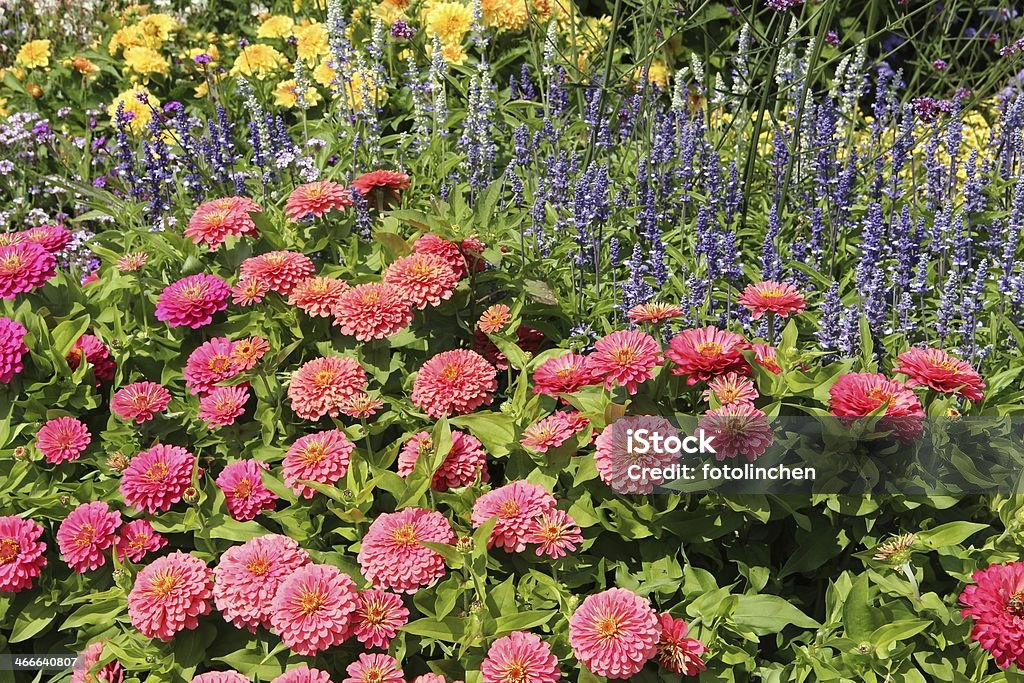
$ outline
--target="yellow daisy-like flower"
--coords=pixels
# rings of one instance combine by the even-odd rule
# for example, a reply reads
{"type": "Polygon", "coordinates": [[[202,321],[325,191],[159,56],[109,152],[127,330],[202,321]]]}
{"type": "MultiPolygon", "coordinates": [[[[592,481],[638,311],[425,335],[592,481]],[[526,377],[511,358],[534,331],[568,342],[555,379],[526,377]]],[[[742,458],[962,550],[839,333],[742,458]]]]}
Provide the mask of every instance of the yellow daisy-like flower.
{"type": "Polygon", "coordinates": [[[402,12],[409,8],[411,4],[411,0],[381,0],[380,5],[402,12]]]}
{"type": "Polygon", "coordinates": [[[211,44],[204,48],[197,47],[189,49],[185,56],[186,61],[193,64],[196,57],[204,54],[209,55],[213,62],[217,62],[220,56],[219,51],[216,45],[211,44]]]}
{"type": "Polygon", "coordinates": [[[169,64],[165,58],[154,49],[146,47],[139,46],[128,48],[124,51],[124,63],[131,69],[140,75],[159,74],[167,75],[169,71],[169,64]]]}
{"type": "Polygon", "coordinates": [[[406,17],[404,10],[399,8],[388,2],[381,2],[373,7],[372,12],[373,17],[378,18],[386,24],[390,24],[399,19],[405,19],[406,17]]]}
{"type": "Polygon", "coordinates": [[[319,23],[314,23],[296,27],[294,33],[297,41],[296,46],[297,55],[305,62],[311,64],[328,51],[328,33],[325,26],[319,23]]]}
{"type": "Polygon", "coordinates": [[[268,45],[256,43],[249,45],[242,49],[235,61],[231,71],[232,75],[241,75],[262,80],[270,74],[288,65],[288,61],[280,52],[268,45]]]}
{"type": "Polygon", "coordinates": [[[145,38],[147,47],[158,47],[168,40],[173,32],[177,31],[180,27],[174,18],[165,14],[149,14],[140,20],[136,25],[145,38]]]}
{"type": "Polygon", "coordinates": [[[461,43],[442,44],[441,55],[449,65],[462,65],[467,55],[464,48],[461,43]]]}
{"type": "Polygon", "coordinates": [[[108,44],[108,50],[111,56],[115,56],[121,49],[134,46],[139,46],[143,45],[143,37],[139,28],[134,25],[121,27],[112,35],[108,44]]]}
{"type": "Polygon", "coordinates": [[[51,53],[51,41],[45,39],[41,40],[35,40],[25,43],[19,50],[16,57],[16,62],[21,65],[27,68],[44,68],[48,66],[51,53]]]}
{"type": "Polygon", "coordinates": [[[471,28],[473,19],[471,7],[458,2],[442,2],[434,5],[432,9],[427,13],[425,21],[428,37],[438,35],[443,44],[459,44],[471,28]]]}
{"type": "Polygon", "coordinates": [[[512,32],[520,32],[526,27],[529,19],[528,8],[524,0],[482,0],[483,20],[486,26],[512,32]]]}
{"type": "MultiPolygon", "coordinates": [[[[275,104],[283,108],[293,108],[299,105],[296,81],[293,78],[279,83],[274,92],[275,100],[275,104]]],[[[309,86],[304,94],[304,98],[307,105],[311,107],[317,105],[321,100],[321,96],[315,87],[309,86]]]]}
{"type": "Polygon", "coordinates": [[[257,32],[257,37],[270,39],[279,38],[286,38],[291,36],[295,23],[293,19],[284,15],[273,15],[262,22],[257,32]]]}
{"type": "MultiPolygon", "coordinates": [[[[669,73],[667,67],[663,61],[659,60],[653,60],[648,67],[647,75],[647,79],[649,83],[657,86],[662,89],[667,88],[669,81],[669,73]]],[[[640,65],[634,72],[634,79],[639,80],[643,75],[644,66],[640,65]]]]}
{"type": "Polygon", "coordinates": [[[132,114],[132,119],[128,126],[129,130],[136,135],[145,131],[152,119],[152,108],[159,108],[160,104],[156,97],[149,92],[147,88],[140,85],[119,94],[108,108],[108,114],[115,126],[119,104],[123,103],[124,112],[132,114]],[[144,103],[138,98],[141,94],[149,103],[144,103]]]}
{"type": "Polygon", "coordinates": [[[331,65],[328,60],[324,60],[312,71],[313,79],[320,85],[328,88],[333,87],[337,72],[331,65]]]}

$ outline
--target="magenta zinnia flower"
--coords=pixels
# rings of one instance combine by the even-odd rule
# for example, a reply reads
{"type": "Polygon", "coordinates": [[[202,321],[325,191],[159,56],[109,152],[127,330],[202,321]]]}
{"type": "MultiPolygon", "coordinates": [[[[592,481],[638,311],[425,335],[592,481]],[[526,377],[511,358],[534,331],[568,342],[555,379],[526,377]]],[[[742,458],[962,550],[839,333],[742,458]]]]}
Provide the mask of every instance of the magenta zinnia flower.
{"type": "Polygon", "coordinates": [[[332,565],[307,564],[296,570],[281,583],[271,604],[271,622],[273,630],[280,635],[284,644],[298,654],[312,656],[318,652],[342,643],[348,635],[352,614],[358,607],[358,592],[352,579],[332,565]]]}
{"type": "Polygon", "coordinates": [[[234,386],[232,387],[216,387],[200,399],[197,417],[206,422],[209,427],[213,428],[235,424],[235,420],[245,412],[245,408],[250,396],[248,386],[234,386]]]}
{"type": "MultiPolygon", "coordinates": [[[[473,436],[453,429],[451,433],[452,443],[451,449],[438,469],[434,472],[431,485],[434,490],[442,492],[474,483],[479,474],[482,481],[487,481],[486,454],[480,441],[473,436]]],[[[429,433],[424,431],[416,434],[405,443],[398,456],[398,475],[405,477],[412,473],[416,463],[420,457],[433,451],[433,446],[429,433]]]]}
{"type": "Polygon", "coordinates": [[[405,173],[387,170],[378,170],[366,173],[355,178],[352,183],[352,187],[358,191],[364,196],[368,195],[375,189],[380,189],[387,192],[388,196],[396,200],[400,199],[400,191],[406,189],[410,186],[410,177],[405,173]]]}
{"type": "Polygon", "coordinates": [[[72,673],[71,683],[122,683],[124,679],[124,674],[119,661],[115,659],[97,668],[97,664],[104,658],[103,652],[104,646],[103,642],[94,642],[87,646],[80,659],[75,662],[72,673]]]}
{"type": "Polygon", "coordinates": [[[396,594],[374,589],[370,589],[359,592],[359,605],[353,616],[352,632],[360,643],[369,649],[376,648],[387,649],[398,630],[408,622],[409,612],[404,605],[400,596],[396,594]]]}
{"type": "Polygon", "coordinates": [[[601,480],[618,493],[651,493],[655,486],[664,483],[662,478],[650,476],[642,477],[630,476],[630,467],[649,468],[662,468],[677,462],[677,455],[664,449],[648,448],[646,453],[639,452],[641,444],[630,450],[629,430],[646,430],[651,438],[657,435],[664,439],[678,434],[678,430],[666,418],[650,415],[626,416],[606,426],[596,440],[595,463],[601,480]]]}
{"type": "Polygon", "coordinates": [[[187,553],[176,552],[157,559],[139,572],[128,598],[128,611],[132,624],[146,637],[170,641],[175,634],[183,630],[192,630],[198,627],[198,617],[209,613],[213,584],[209,570],[203,561],[187,553]]]}
{"type": "Polygon", "coordinates": [[[569,642],[577,659],[593,673],[613,679],[626,679],[640,672],[646,663],[656,655],[661,629],[657,615],[648,602],[628,589],[614,588],[587,597],[569,619],[569,642]]]}
{"type": "Polygon", "coordinates": [[[774,434],[765,413],[747,402],[732,402],[707,412],[699,421],[698,428],[713,437],[712,446],[715,450],[715,458],[720,461],[742,455],[749,461],[753,461],[763,454],[774,441],[774,434]]]}
{"type": "Polygon", "coordinates": [[[432,357],[421,367],[413,382],[412,402],[433,417],[465,414],[494,401],[491,393],[497,389],[496,369],[475,351],[460,349],[440,353],[432,357]]]}
{"type": "Polygon", "coordinates": [[[974,620],[970,638],[979,642],[982,648],[990,652],[999,667],[1006,669],[1015,664],[1019,669],[1024,667],[1024,562],[995,564],[971,574],[973,583],[965,587],[959,599],[964,606],[961,612],[962,616],[974,620]]]}
{"type": "Polygon", "coordinates": [[[329,673],[319,669],[309,667],[303,664],[273,679],[270,683],[332,683],[329,673]]]}
{"type": "Polygon", "coordinates": [[[131,522],[121,528],[115,541],[115,548],[119,557],[123,562],[126,557],[133,562],[138,562],[144,558],[147,553],[154,552],[167,545],[167,540],[153,529],[149,521],[140,519],[131,522]]]}
{"type": "Polygon", "coordinates": [[[183,371],[186,387],[192,395],[203,395],[213,390],[219,383],[232,378],[239,374],[240,369],[235,359],[235,353],[236,343],[225,337],[216,337],[204,343],[191,352],[187,360],[183,371]]]}
{"type": "Polygon", "coordinates": [[[338,298],[338,302],[333,312],[336,318],[333,324],[338,325],[342,334],[351,335],[360,341],[386,338],[406,328],[413,321],[413,312],[409,301],[395,285],[384,282],[359,284],[344,291],[338,298]]]}
{"type": "Polygon", "coordinates": [[[357,559],[364,577],[376,587],[400,592],[413,593],[420,588],[431,584],[446,573],[444,557],[419,543],[424,541],[450,544],[454,542],[455,535],[448,520],[439,512],[418,508],[407,508],[398,512],[382,514],[375,519],[363,539],[357,559]]]}
{"type": "Polygon", "coordinates": [[[150,513],[169,510],[173,505],[181,500],[186,489],[191,486],[195,456],[182,447],[159,444],[136,455],[122,475],[120,491],[127,504],[139,510],[146,510],[150,513]]]}
{"type": "Polygon", "coordinates": [[[65,249],[72,239],[72,233],[60,224],[45,224],[16,233],[22,242],[27,242],[37,244],[53,254],[57,254],[65,249]]]}
{"type": "Polygon", "coordinates": [[[527,542],[539,544],[536,550],[537,557],[546,554],[554,559],[565,556],[567,552],[575,552],[577,544],[581,543],[583,539],[580,529],[573,518],[563,511],[554,509],[540,515],[534,519],[531,529],[526,538],[527,542]]]}
{"type": "Polygon", "coordinates": [[[688,625],[684,620],[673,618],[669,613],[664,613],[659,616],[659,623],[661,627],[661,636],[657,647],[658,663],[664,668],[672,673],[690,676],[694,676],[705,670],[706,666],[701,656],[707,649],[698,639],[687,637],[688,625]]]}
{"type": "Polygon", "coordinates": [[[216,479],[216,484],[223,491],[230,516],[239,521],[252,520],[264,510],[273,510],[278,497],[264,486],[260,473],[267,468],[267,464],[251,459],[230,463],[216,479]]]}
{"type": "Polygon", "coordinates": [[[554,683],[560,679],[562,674],[558,666],[558,660],[551,651],[550,646],[534,633],[516,631],[493,642],[480,666],[483,683],[554,683]]]}
{"type": "Polygon", "coordinates": [[[164,411],[170,403],[171,396],[168,390],[159,383],[151,382],[137,382],[128,385],[117,391],[111,401],[111,409],[121,418],[130,421],[134,421],[141,424],[153,418],[156,414],[164,411]]]}
{"type": "Polygon", "coordinates": [[[198,273],[181,279],[171,284],[162,291],[157,301],[155,314],[157,319],[165,322],[172,327],[185,326],[195,329],[211,323],[215,314],[227,308],[230,288],[224,280],[216,276],[204,273],[198,273]]]}
{"type": "Polygon", "coordinates": [[[225,551],[213,571],[215,579],[213,594],[216,607],[228,622],[239,628],[244,628],[255,634],[258,626],[271,627],[272,603],[280,584],[298,569],[310,562],[309,556],[295,540],[283,535],[270,534],[254,538],[241,545],[233,546],[225,551]]]}
{"type": "Polygon", "coordinates": [[[978,402],[984,400],[985,383],[979,373],[968,363],[949,354],[943,350],[934,348],[920,348],[914,347],[899,355],[893,372],[908,375],[907,385],[911,387],[918,386],[926,386],[941,393],[956,393],[968,400],[978,402]]]}
{"type": "Polygon", "coordinates": [[[31,242],[21,242],[0,247],[0,298],[12,299],[21,293],[29,292],[42,285],[56,274],[56,261],[55,256],[41,246],[31,242]]]}
{"type": "Polygon", "coordinates": [[[293,411],[302,419],[317,420],[324,416],[337,417],[349,398],[356,393],[364,392],[367,386],[367,379],[365,371],[355,359],[343,356],[327,356],[309,361],[298,368],[292,375],[287,391],[293,411]]]}
{"type": "Polygon", "coordinates": [[[747,342],[740,335],[708,326],[707,328],[685,330],[673,337],[664,355],[677,366],[671,370],[674,375],[687,375],[687,384],[692,385],[700,381],[731,372],[750,375],[750,367],[740,350],[747,348],[747,342]]]}
{"type": "Polygon", "coordinates": [[[301,437],[288,449],[283,462],[284,483],[292,488],[295,493],[311,500],[316,490],[300,482],[303,480],[332,485],[347,473],[351,454],[355,447],[343,432],[335,429],[319,432],[301,437]]]}
{"type": "Polygon", "coordinates": [[[402,297],[418,309],[425,309],[428,305],[435,306],[450,298],[460,278],[452,269],[445,260],[438,256],[422,253],[416,253],[402,258],[389,265],[384,274],[383,281],[395,287],[402,297]]]}
{"type": "Polygon", "coordinates": [[[22,358],[28,352],[28,348],[24,341],[27,330],[23,325],[11,319],[4,317],[0,317],[0,383],[7,384],[24,369],[22,358]]]}
{"type": "Polygon", "coordinates": [[[120,512],[111,511],[107,503],[100,501],[78,505],[59,526],[56,536],[61,553],[69,567],[81,574],[105,565],[106,559],[104,552],[115,544],[117,528],[122,524],[120,512]]]}
{"type": "Polygon", "coordinates": [[[115,373],[116,365],[110,354],[108,347],[96,336],[89,334],[83,334],[78,338],[65,358],[69,366],[73,370],[78,368],[83,359],[92,367],[97,386],[102,382],[112,380],[115,373]]]}
{"type": "Polygon", "coordinates": [[[44,530],[43,526],[34,521],[14,516],[0,516],[0,592],[18,592],[31,587],[35,577],[39,576],[47,561],[45,556],[46,544],[39,539],[44,530]]]}
{"type": "Polygon", "coordinates": [[[525,549],[539,516],[554,509],[557,500],[541,485],[528,483],[522,480],[518,480],[482,495],[474,504],[471,519],[474,528],[478,528],[493,517],[497,517],[497,522],[488,540],[488,547],[496,546],[510,552],[521,552],[525,549]]]}
{"type": "Polygon", "coordinates": [[[344,679],[342,683],[405,683],[404,674],[397,660],[386,654],[364,654],[359,655],[358,659],[347,667],[348,678],[344,679]]]}
{"type": "Polygon", "coordinates": [[[76,418],[68,417],[61,417],[50,420],[44,424],[36,434],[36,448],[44,455],[47,462],[51,464],[77,460],[82,454],[91,442],[91,435],[86,425],[76,418]]]}

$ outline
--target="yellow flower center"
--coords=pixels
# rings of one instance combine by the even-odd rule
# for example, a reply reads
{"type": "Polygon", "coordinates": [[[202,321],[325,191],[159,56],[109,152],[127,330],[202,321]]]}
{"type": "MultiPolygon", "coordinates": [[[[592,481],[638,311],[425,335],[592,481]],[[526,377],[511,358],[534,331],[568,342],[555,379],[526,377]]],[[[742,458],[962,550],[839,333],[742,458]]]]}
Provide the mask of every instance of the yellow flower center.
{"type": "Polygon", "coordinates": [[[232,492],[235,497],[244,499],[249,497],[252,494],[253,488],[252,482],[248,478],[244,478],[237,483],[232,492]]]}
{"type": "Polygon", "coordinates": [[[508,500],[501,503],[499,510],[502,517],[513,517],[519,514],[521,509],[517,501],[513,500],[508,500]]]}
{"type": "Polygon", "coordinates": [[[145,472],[144,477],[151,482],[157,482],[161,481],[168,476],[169,472],[167,464],[162,462],[155,463],[145,472]]]}
{"type": "Polygon", "coordinates": [[[306,465],[314,465],[322,461],[326,453],[326,447],[323,443],[314,442],[305,447],[299,455],[300,460],[306,465]]]}
{"type": "Polygon", "coordinates": [[[311,590],[302,594],[297,601],[297,606],[302,614],[307,615],[314,613],[324,606],[327,597],[324,593],[311,590]]]}
{"type": "Polygon", "coordinates": [[[18,556],[20,550],[19,544],[14,538],[5,538],[0,540],[0,566],[11,562],[18,556]]]}
{"type": "Polygon", "coordinates": [[[177,579],[171,572],[166,572],[157,576],[152,582],[150,588],[150,592],[154,595],[160,597],[165,597],[173,591],[177,584],[177,579]]]}
{"type": "Polygon", "coordinates": [[[73,540],[75,547],[82,548],[87,546],[93,543],[94,537],[95,529],[91,523],[85,523],[75,536],[73,540]]]}
{"type": "Polygon", "coordinates": [[[249,561],[245,566],[247,571],[256,576],[262,576],[270,569],[270,562],[264,557],[260,557],[249,561]]]}
{"type": "Polygon", "coordinates": [[[697,352],[704,357],[713,357],[721,354],[724,347],[720,344],[716,342],[704,342],[697,345],[697,352]]]}
{"type": "Polygon", "coordinates": [[[416,533],[415,528],[412,524],[406,523],[394,530],[392,537],[393,542],[401,546],[409,546],[416,543],[416,533]]]}
{"type": "Polygon", "coordinates": [[[620,632],[622,626],[614,615],[607,615],[600,618],[597,623],[595,629],[599,638],[606,641],[616,638],[620,632]]]}

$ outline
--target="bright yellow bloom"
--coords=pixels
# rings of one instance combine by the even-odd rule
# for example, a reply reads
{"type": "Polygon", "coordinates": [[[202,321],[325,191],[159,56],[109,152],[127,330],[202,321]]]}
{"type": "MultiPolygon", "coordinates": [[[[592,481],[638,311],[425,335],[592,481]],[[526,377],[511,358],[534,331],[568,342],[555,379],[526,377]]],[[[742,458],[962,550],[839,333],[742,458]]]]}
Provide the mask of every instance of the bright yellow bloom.
{"type": "Polygon", "coordinates": [[[461,43],[462,39],[470,31],[472,24],[472,12],[471,8],[458,2],[441,2],[433,6],[426,16],[425,22],[429,39],[436,34],[440,38],[442,43],[449,44],[461,43]]]}
{"type": "Polygon", "coordinates": [[[108,115],[116,126],[116,118],[119,104],[123,103],[124,112],[131,113],[133,117],[128,127],[134,134],[139,134],[145,131],[152,118],[152,108],[159,108],[160,104],[156,97],[149,92],[146,87],[139,85],[118,95],[108,108],[108,115]],[[140,102],[139,95],[143,96],[147,101],[147,103],[140,102]]]}
{"type": "MultiPolygon", "coordinates": [[[[298,105],[298,94],[296,88],[296,82],[293,78],[279,83],[274,92],[275,98],[275,104],[284,108],[292,108],[298,105]]],[[[305,103],[310,107],[315,106],[321,101],[321,97],[316,88],[310,85],[304,94],[305,103]]]]}
{"type": "MultiPolygon", "coordinates": [[[[387,1],[379,3],[373,7],[372,12],[373,17],[378,18],[388,25],[399,19],[405,19],[406,17],[404,10],[397,7],[387,1]]],[[[403,4],[408,5],[408,3],[403,4]]]]}
{"type": "Polygon", "coordinates": [[[411,4],[411,0],[381,0],[380,5],[388,7],[403,13],[411,4]]]}
{"type": "Polygon", "coordinates": [[[294,33],[297,40],[296,47],[297,55],[305,62],[311,64],[328,51],[328,34],[324,25],[319,23],[313,23],[308,25],[296,27],[294,33]]]}
{"type": "Polygon", "coordinates": [[[257,32],[257,38],[286,38],[291,36],[295,23],[290,17],[282,15],[273,15],[262,22],[257,32]]]}
{"type": "Polygon", "coordinates": [[[179,29],[177,21],[171,16],[164,14],[149,14],[138,22],[137,26],[146,39],[147,46],[152,47],[157,47],[165,42],[170,38],[171,34],[179,29]]]}
{"type": "Polygon", "coordinates": [[[333,86],[337,73],[336,71],[326,59],[318,65],[313,71],[313,79],[322,86],[329,88],[333,86]]]}
{"type": "Polygon", "coordinates": [[[165,58],[154,49],[146,47],[139,46],[125,49],[124,54],[125,65],[140,75],[159,74],[167,75],[169,71],[169,64],[165,58]]]}
{"type": "Polygon", "coordinates": [[[441,51],[442,56],[448,64],[455,65],[461,65],[464,61],[466,57],[466,53],[464,47],[459,43],[454,43],[450,44],[443,44],[441,51]]]}
{"type": "Polygon", "coordinates": [[[483,20],[486,26],[513,32],[519,32],[526,28],[529,18],[529,13],[525,0],[482,0],[483,20]]]}
{"type": "Polygon", "coordinates": [[[5,117],[9,115],[9,111],[5,108],[8,101],[7,98],[0,98],[0,116],[5,116],[5,117]]]}
{"type": "MultiPolygon", "coordinates": [[[[667,88],[669,80],[669,72],[664,62],[660,60],[653,60],[648,67],[647,78],[648,82],[662,89],[667,88]]],[[[638,80],[642,77],[644,66],[640,65],[636,70],[633,77],[638,80]]]]}
{"type": "Polygon", "coordinates": [[[195,64],[194,59],[198,56],[204,54],[208,55],[212,58],[213,62],[219,61],[219,51],[216,45],[210,44],[205,49],[198,47],[189,49],[185,56],[185,60],[191,64],[195,64]]]}
{"type": "Polygon", "coordinates": [[[268,75],[288,65],[288,61],[280,52],[268,45],[256,43],[249,45],[242,49],[235,61],[231,73],[235,75],[242,75],[262,80],[268,75]]]}
{"type": "Polygon", "coordinates": [[[27,68],[44,68],[48,66],[51,53],[51,40],[35,40],[25,43],[19,50],[16,57],[16,62],[21,65],[27,68]]]}

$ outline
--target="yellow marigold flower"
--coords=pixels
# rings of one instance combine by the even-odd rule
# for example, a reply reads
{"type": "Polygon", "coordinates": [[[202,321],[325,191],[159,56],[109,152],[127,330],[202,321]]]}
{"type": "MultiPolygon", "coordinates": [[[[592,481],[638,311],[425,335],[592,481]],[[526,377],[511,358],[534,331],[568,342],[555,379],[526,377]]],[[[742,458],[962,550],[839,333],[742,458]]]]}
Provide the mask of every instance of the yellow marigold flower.
{"type": "Polygon", "coordinates": [[[296,27],[294,33],[297,40],[296,47],[297,55],[304,61],[311,64],[321,56],[326,54],[328,49],[328,35],[325,25],[318,23],[314,23],[304,26],[296,27]]]}
{"type": "Polygon", "coordinates": [[[147,46],[152,47],[158,47],[168,40],[173,32],[177,31],[179,28],[177,21],[171,16],[164,14],[151,14],[146,16],[137,23],[138,28],[146,38],[147,46]]]}
{"type": "Polygon", "coordinates": [[[195,57],[204,54],[209,55],[214,62],[219,61],[219,51],[216,45],[211,44],[204,48],[197,47],[189,49],[185,56],[185,60],[190,63],[194,64],[195,57]]]}
{"type": "Polygon", "coordinates": [[[18,67],[13,67],[10,71],[17,81],[21,81],[25,79],[26,73],[25,69],[18,67]]]}
{"type": "Polygon", "coordinates": [[[256,43],[249,45],[242,49],[235,61],[231,71],[232,75],[241,75],[261,80],[275,71],[288,65],[288,61],[280,52],[268,45],[256,43]]]}
{"type": "Polygon", "coordinates": [[[411,0],[381,0],[380,6],[389,8],[399,12],[404,12],[411,4],[411,0]]]}
{"type": "Polygon", "coordinates": [[[464,61],[466,57],[466,53],[464,48],[461,43],[455,43],[451,44],[443,44],[441,51],[442,56],[448,64],[455,65],[461,65],[464,61]]]}
{"type": "Polygon", "coordinates": [[[133,25],[123,27],[119,29],[112,35],[108,44],[108,51],[113,57],[123,48],[134,46],[142,45],[142,37],[138,27],[133,25]]]}
{"type": "Polygon", "coordinates": [[[436,34],[444,44],[458,44],[471,29],[473,17],[471,8],[458,2],[442,2],[434,5],[427,15],[425,20],[427,31],[427,36],[431,37],[436,34]]]}
{"type": "Polygon", "coordinates": [[[25,43],[19,50],[16,57],[16,62],[21,65],[27,68],[44,68],[48,66],[51,53],[51,40],[35,40],[25,43]]]}
{"type": "Polygon", "coordinates": [[[405,19],[406,17],[404,10],[398,8],[387,2],[381,2],[372,9],[373,17],[378,18],[386,24],[390,24],[399,19],[405,19]]]}
{"type": "Polygon", "coordinates": [[[127,66],[138,74],[145,75],[156,73],[166,75],[169,71],[169,64],[165,58],[153,48],[139,46],[135,47],[127,48],[124,53],[124,61],[127,66]]]}
{"type": "Polygon", "coordinates": [[[324,60],[312,71],[313,79],[320,85],[329,88],[333,86],[337,73],[335,69],[331,65],[328,60],[324,60]]]}
{"type": "Polygon", "coordinates": [[[257,34],[257,38],[286,38],[291,36],[295,23],[293,19],[284,15],[273,15],[263,21],[258,29],[257,34]]]}
{"type": "MultiPolygon", "coordinates": [[[[279,83],[274,92],[275,102],[278,106],[289,109],[298,106],[298,94],[296,89],[297,85],[295,79],[289,79],[279,83]]],[[[305,92],[304,97],[307,106],[314,106],[321,101],[321,97],[316,88],[310,85],[305,92]]]]}
{"type": "Polygon", "coordinates": [[[498,29],[514,32],[520,32],[526,27],[529,19],[529,13],[525,0],[482,0],[483,19],[486,26],[498,29]]]}
{"type": "Polygon", "coordinates": [[[194,89],[194,95],[198,98],[202,98],[207,96],[209,92],[209,84],[205,79],[201,84],[194,89]]]}
{"type": "MultiPolygon", "coordinates": [[[[667,88],[669,81],[669,72],[664,62],[660,60],[653,60],[647,68],[647,79],[649,83],[657,86],[662,89],[667,88]]],[[[643,75],[644,66],[640,65],[634,73],[634,79],[639,80],[643,75]]]]}
{"type": "Polygon", "coordinates": [[[159,108],[160,104],[156,97],[149,92],[146,87],[139,85],[118,95],[108,108],[108,115],[116,126],[116,118],[119,104],[123,103],[124,111],[132,114],[133,118],[127,127],[135,134],[139,134],[145,131],[152,118],[152,108],[159,108]],[[148,105],[139,100],[139,94],[147,99],[148,105]]]}

